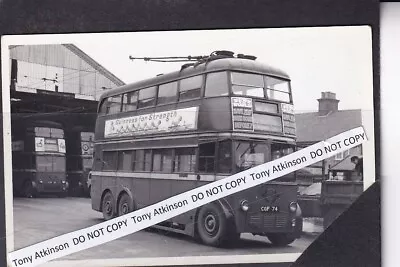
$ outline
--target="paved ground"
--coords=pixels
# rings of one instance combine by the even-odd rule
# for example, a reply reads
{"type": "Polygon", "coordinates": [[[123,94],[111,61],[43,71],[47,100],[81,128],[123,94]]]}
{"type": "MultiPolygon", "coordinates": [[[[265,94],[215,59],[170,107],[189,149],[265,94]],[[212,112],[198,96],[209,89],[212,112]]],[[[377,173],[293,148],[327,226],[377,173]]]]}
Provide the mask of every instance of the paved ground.
{"type": "MultiPolygon", "coordinates": [[[[300,253],[315,239],[316,235],[305,235],[287,247],[281,248],[272,247],[267,238],[243,234],[241,240],[231,248],[225,249],[210,247],[197,243],[192,238],[178,234],[155,230],[150,231],[142,231],[108,243],[68,256],[62,259],[88,259],[103,258],[148,257],[205,256],[230,255],[290,253],[300,253]]],[[[80,198],[39,198],[35,199],[15,198],[14,203],[14,233],[15,249],[21,248],[59,235],[90,226],[103,221],[101,214],[91,209],[90,199],[80,198]]]]}

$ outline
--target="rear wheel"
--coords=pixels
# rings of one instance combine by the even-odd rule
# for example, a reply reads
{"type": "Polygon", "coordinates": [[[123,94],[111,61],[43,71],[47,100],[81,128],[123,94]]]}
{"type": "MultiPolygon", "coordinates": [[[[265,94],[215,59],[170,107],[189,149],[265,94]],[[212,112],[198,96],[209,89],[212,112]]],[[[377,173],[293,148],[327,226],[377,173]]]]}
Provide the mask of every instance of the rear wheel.
{"type": "Polygon", "coordinates": [[[288,245],[294,241],[295,239],[295,237],[291,234],[273,233],[267,235],[268,239],[270,240],[273,245],[278,246],[284,246],[288,245]]]}
{"type": "Polygon", "coordinates": [[[22,194],[24,197],[31,198],[35,197],[35,191],[33,187],[32,181],[27,181],[23,184],[22,193],[22,194]]]}
{"type": "Polygon", "coordinates": [[[109,220],[115,217],[115,213],[116,213],[114,208],[115,204],[114,198],[111,192],[106,192],[102,200],[102,209],[103,217],[105,220],[109,220]]]}
{"type": "Polygon", "coordinates": [[[131,212],[134,211],[134,207],[132,199],[130,198],[128,194],[124,193],[123,193],[119,200],[118,205],[118,216],[121,216],[131,212]]]}
{"type": "Polygon", "coordinates": [[[197,229],[198,236],[203,243],[207,245],[214,246],[220,246],[225,244],[229,239],[228,233],[229,231],[229,224],[228,220],[223,212],[217,205],[213,203],[202,207],[199,212],[196,225],[197,229]]]}

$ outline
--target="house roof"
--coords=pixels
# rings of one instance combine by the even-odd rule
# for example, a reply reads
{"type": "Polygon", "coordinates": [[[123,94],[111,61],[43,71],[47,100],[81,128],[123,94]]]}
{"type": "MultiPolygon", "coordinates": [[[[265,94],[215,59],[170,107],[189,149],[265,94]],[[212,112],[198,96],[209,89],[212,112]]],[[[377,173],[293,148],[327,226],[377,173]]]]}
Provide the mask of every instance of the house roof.
{"type": "Polygon", "coordinates": [[[320,116],[318,112],[304,113],[300,113],[295,115],[296,120],[296,124],[297,142],[300,143],[310,143],[310,144],[325,140],[331,137],[351,129],[358,127],[362,125],[361,110],[357,109],[358,110],[340,110],[329,114],[324,116],[320,116]]]}

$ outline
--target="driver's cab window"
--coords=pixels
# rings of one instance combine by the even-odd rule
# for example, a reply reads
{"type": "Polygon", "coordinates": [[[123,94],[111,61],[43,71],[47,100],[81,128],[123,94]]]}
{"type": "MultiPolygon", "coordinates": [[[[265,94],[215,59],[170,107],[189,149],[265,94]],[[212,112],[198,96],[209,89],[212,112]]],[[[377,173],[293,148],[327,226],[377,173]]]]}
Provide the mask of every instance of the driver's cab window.
{"type": "Polygon", "coordinates": [[[252,141],[237,141],[234,145],[235,161],[236,171],[239,172],[256,166],[264,163],[270,161],[271,157],[269,145],[267,143],[252,141]]]}
{"type": "Polygon", "coordinates": [[[294,151],[293,147],[287,146],[286,144],[286,146],[282,144],[272,144],[271,147],[272,160],[275,160],[290,154],[294,152],[294,151]]]}

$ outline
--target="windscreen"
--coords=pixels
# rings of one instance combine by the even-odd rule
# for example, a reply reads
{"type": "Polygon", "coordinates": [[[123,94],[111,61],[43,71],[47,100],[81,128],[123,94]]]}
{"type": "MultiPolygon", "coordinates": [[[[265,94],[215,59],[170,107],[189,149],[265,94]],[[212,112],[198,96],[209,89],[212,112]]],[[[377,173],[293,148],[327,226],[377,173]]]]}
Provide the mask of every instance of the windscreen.
{"type": "Polygon", "coordinates": [[[38,155],[36,159],[37,171],[44,172],[65,172],[66,166],[65,161],[65,157],[61,156],[45,155],[38,155]]]}
{"type": "Polygon", "coordinates": [[[236,72],[231,72],[232,94],[239,96],[245,96],[261,98],[283,102],[287,102],[289,103],[291,99],[290,94],[290,85],[288,80],[283,79],[269,76],[265,75],[248,73],[236,72]]]}
{"type": "Polygon", "coordinates": [[[271,157],[271,153],[269,145],[265,143],[252,141],[237,141],[234,145],[235,160],[236,170],[239,172],[248,169],[266,162],[270,161],[271,157]]]}

